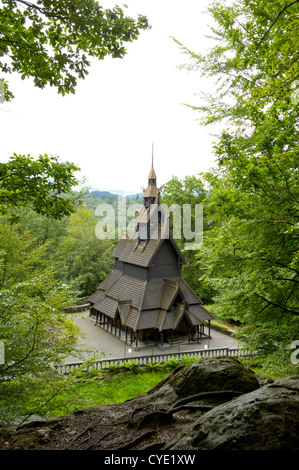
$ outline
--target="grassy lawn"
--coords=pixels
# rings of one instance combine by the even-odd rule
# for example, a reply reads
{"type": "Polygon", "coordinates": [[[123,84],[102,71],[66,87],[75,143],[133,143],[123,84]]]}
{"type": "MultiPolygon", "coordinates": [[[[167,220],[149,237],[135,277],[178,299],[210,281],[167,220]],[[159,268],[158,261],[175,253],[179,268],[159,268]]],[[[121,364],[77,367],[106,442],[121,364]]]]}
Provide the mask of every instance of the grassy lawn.
{"type": "Polygon", "coordinates": [[[52,416],[60,416],[90,406],[99,405],[116,404],[135,397],[147,391],[163,379],[170,371],[165,369],[159,370],[155,370],[145,371],[138,370],[138,373],[131,370],[122,370],[107,372],[94,371],[89,377],[85,375],[77,378],[73,385],[68,391],[58,395],[55,399],[55,411],[50,412],[52,416]]]}
{"type": "Polygon", "coordinates": [[[135,373],[131,371],[124,371],[113,374],[109,377],[107,376],[100,379],[89,380],[86,384],[82,383],[79,389],[80,393],[89,398],[94,405],[111,404],[120,403],[128,399],[132,398],[145,392],[155,385],[168,374],[164,371],[152,371],[140,373],[135,373]]]}

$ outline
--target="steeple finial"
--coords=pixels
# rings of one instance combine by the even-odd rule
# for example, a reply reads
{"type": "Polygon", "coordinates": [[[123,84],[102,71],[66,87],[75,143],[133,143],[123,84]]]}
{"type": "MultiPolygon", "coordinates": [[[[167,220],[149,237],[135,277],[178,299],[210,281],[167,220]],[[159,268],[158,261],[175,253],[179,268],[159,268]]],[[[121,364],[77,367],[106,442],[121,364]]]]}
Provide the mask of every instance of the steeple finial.
{"type": "Polygon", "coordinates": [[[148,178],[150,180],[156,180],[157,178],[153,165],[154,153],[154,145],[152,142],[152,164],[150,172],[148,178]]]}

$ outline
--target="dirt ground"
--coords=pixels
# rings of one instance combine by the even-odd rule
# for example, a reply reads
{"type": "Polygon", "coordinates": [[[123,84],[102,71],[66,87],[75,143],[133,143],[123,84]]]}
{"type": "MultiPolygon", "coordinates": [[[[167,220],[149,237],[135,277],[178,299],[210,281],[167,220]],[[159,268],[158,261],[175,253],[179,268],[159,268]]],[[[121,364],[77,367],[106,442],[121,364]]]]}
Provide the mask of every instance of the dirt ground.
{"type": "Polygon", "coordinates": [[[200,411],[193,412],[181,411],[170,416],[162,413],[170,408],[170,406],[155,405],[150,403],[144,404],[134,399],[120,404],[93,407],[47,422],[29,423],[18,432],[14,437],[9,439],[9,446],[5,438],[0,439],[0,450],[11,449],[17,450],[23,448],[38,450],[134,450],[161,449],[201,415],[200,411]],[[157,412],[154,416],[150,413],[162,411],[161,415],[157,412]],[[36,443],[34,434],[38,435],[36,443]]]}

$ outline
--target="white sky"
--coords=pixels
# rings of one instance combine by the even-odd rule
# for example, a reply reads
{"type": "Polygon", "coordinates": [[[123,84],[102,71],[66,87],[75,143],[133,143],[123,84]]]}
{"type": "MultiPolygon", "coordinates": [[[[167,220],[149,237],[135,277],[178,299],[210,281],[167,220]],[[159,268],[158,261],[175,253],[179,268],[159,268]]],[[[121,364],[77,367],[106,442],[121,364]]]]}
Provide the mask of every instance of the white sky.
{"type": "MultiPolygon", "coordinates": [[[[201,126],[196,121],[198,114],[180,103],[197,103],[199,98],[193,95],[209,88],[209,81],[201,79],[197,73],[177,70],[177,66],[185,62],[186,56],[182,55],[170,36],[174,36],[191,50],[203,52],[211,43],[203,36],[209,33],[208,24],[210,17],[202,11],[211,0],[127,0],[127,13],[134,17],[139,13],[147,15],[152,26],[151,30],[142,32],[138,40],[127,45],[128,55],[123,59],[106,58],[102,61],[93,61],[86,79],[78,82],[76,94],[63,97],[50,87],[40,90],[34,87],[32,80],[22,81],[18,75],[6,77],[15,96],[14,101],[0,105],[0,161],[5,162],[14,153],[36,156],[40,154],[58,155],[62,161],[72,161],[81,168],[80,177],[85,176],[89,185],[100,190],[125,191],[129,193],[141,192],[141,187],[146,185],[151,162],[152,142],[154,143],[154,165],[158,179],[158,185],[162,185],[175,175],[181,178],[209,169],[213,163],[212,143],[214,138],[209,135],[215,130],[201,126]]],[[[118,1],[105,0],[98,2],[105,7],[113,7],[118,1]]]]}

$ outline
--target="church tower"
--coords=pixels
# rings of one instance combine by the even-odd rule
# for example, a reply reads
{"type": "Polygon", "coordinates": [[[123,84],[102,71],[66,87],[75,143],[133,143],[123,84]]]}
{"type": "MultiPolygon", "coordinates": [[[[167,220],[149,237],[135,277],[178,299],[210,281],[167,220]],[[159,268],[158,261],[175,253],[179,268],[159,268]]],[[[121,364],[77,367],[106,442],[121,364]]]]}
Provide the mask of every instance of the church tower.
{"type": "Polygon", "coordinates": [[[160,193],[158,188],[157,187],[157,178],[156,173],[153,166],[153,147],[152,150],[152,166],[149,173],[148,178],[148,185],[145,191],[143,196],[144,198],[144,207],[149,208],[151,204],[160,204],[160,193]]]}

